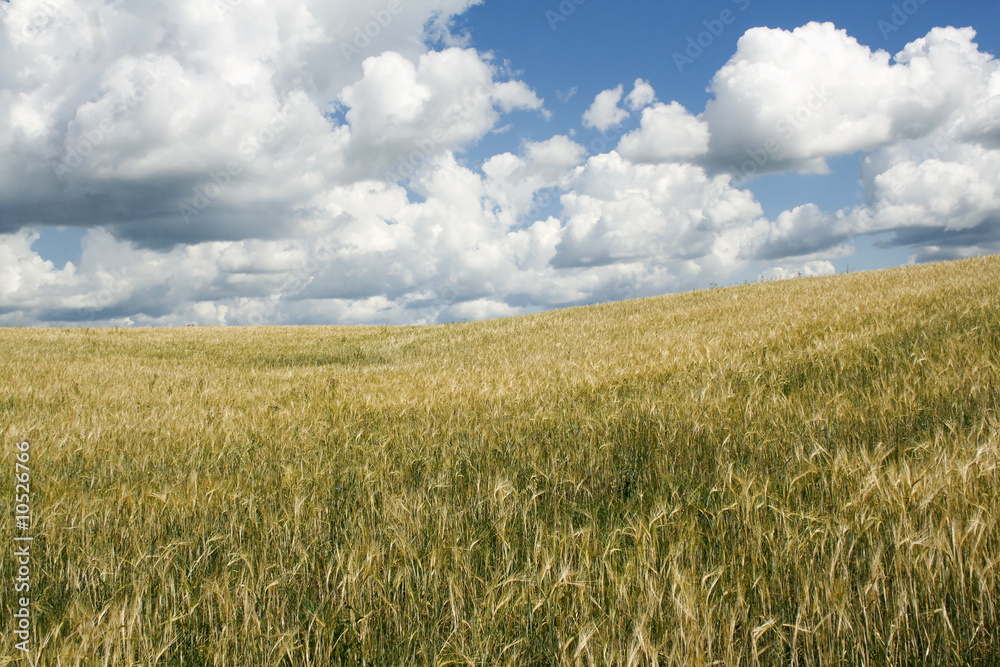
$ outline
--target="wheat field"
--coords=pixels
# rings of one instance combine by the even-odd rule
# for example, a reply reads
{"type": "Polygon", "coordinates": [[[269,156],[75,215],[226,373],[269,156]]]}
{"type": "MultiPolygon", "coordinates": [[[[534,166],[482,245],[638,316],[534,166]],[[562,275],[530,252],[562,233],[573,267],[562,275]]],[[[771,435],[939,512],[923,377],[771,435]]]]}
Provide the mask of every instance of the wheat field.
{"type": "Polygon", "coordinates": [[[15,442],[30,441],[32,487],[31,650],[14,650],[13,512],[0,517],[4,554],[0,665],[997,665],[1000,658],[1000,266],[1000,256],[883,271],[739,286],[482,322],[421,327],[287,327],[144,329],[0,329],[0,432],[3,436],[1,496],[9,509],[14,499],[15,442]]]}

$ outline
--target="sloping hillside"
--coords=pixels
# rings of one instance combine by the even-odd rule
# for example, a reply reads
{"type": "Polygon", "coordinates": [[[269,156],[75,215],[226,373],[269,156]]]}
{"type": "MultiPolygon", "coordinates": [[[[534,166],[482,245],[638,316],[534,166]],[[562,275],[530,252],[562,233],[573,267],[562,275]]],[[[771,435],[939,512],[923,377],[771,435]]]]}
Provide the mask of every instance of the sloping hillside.
{"type": "MultiPolygon", "coordinates": [[[[0,518],[0,540],[31,534],[31,638],[38,664],[484,664],[982,664],[1000,663],[1000,256],[879,272],[743,286],[475,323],[413,328],[338,327],[135,330],[0,329],[0,432],[4,433],[1,497],[13,506],[16,442],[29,441],[33,528],[19,532],[9,511],[0,518]]],[[[9,594],[0,598],[0,628],[11,638],[17,602],[9,594]]],[[[11,664],[19,653],[7,646],[0,664],[11,664]]],[[[13,581],[14,561],[5,557],[5,579],[13,581]]]]}

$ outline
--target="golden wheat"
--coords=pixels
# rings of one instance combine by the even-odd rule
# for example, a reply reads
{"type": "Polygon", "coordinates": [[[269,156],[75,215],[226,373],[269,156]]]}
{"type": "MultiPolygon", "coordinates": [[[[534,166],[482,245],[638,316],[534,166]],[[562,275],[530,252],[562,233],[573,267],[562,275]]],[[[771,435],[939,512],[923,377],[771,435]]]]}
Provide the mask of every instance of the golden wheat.
{"type": "MultiPolygon", "coordinates": [[[[743,286],[476,323],[402,328],[0,329],[0,433],[4,433],[1,496],[13,500],[14,442],[32,444],[32,650],[26,660],[7,638],[0,664],[77,665],[329,665],[333,664],[630,665],[999,664],[1000,535],[1000,257],[887,271],[743,286]]],[[[0,602],[0,627],[11,637],[15,601],[6,593],[0,602]]],[[[8,546],[16,529],[9,511],[0,520],[0,537],[8,546]]],[[[12,591],[13,563],[5,546],[3,586],[12,591]]]]}

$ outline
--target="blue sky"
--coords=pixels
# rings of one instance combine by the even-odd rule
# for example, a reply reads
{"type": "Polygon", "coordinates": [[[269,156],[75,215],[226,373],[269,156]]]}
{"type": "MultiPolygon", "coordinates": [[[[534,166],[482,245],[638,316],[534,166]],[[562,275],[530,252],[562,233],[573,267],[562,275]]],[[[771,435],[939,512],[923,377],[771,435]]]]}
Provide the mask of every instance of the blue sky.
{"type": "Polygon", "coordinates": [[[277,7],[260,0],[164,3],[15,0],[0,10],[0,325],[141,325],[307,323],[426,323],[491,317],[752,280],[826,274],[1000,251],[1000,15],[999,2],[809,2],[734,0],[671,2],[404,0],[335,3],[295,0],[277,7]]]}
{"type": "MultiPolygon", "coordinates": [[[[491,52],[523,72],[522,78],[553,104],[552,122],[523,122],[517,126],[517,139],[543,140],[553,130],[565,132],[579,126],[579,118],[600,91],[638,77],[647,79],[663,98],[676,100],[695,113],[703,110],[711,95],[707,87],[713,75],[733,54],[739,39],[747,29],[762,26],[791,30],[812,21],[832,22],[866,45],[894,54],[936,26],[975,26],[981,50],[1000,55],[1000,2],[926,0],[910,3],[849,0],[845,2],[804,2],[797,0],[712,0],[705,2],[634,2],[614,3],[589,0],[579,3],[514,1],[485,3],[471,9],[457,23],[468,31],[476,48],[491,52]],[[708,45],[689,63],[688,50],[701,36],[708,45]],[[578,89],[571,100],[561,104],[556,92],[578,89]],[[732,22],[722,23],[723,12],[731,12],[732,22]]],[[[770,217],[810,201],[830,210],[854,204],[863,197],[858,179],[858,155],[851,154],[833,161],[830,175],[786,173],[763,176],[751,188],[770,217]]],[[[838,270],[880,268],[906,263],[906,249],[893,252],[862,243],[857,257],[837,261],[838,270]]],[[[498,136],[488,150],[509,149],[510,137],[498,136]]],[[[593,131],[582,136],[599,136],[593,131]]]]}
{"type": "Polygon", "coordinates": [[[749,28],[762,26],[790,30],[812,21],[832,22],[865,45],[895,54],[911,41],[924,36],[936,26],[975,27],[981,49],[996,54],[1000,43],[1000,2],[924,0],[908,3],[849,0],[844,2],[804,2],[800,0],[710,0],[702,2],[609,2],[586,0],[580,4],[511,0],[504,2],[487,2],[473,7],[456,21],[459,28],[468,32],[476,49],[489,51],[523,73],[521,78],[547,99],[555,99],[555,92],[577,86],[579,93],[564,110],[566,127],[572,127],[599,91],[640,77],[693,111],[701,111],[711,95],[706,91],[713,74],[732,57],[739,39],[749,28]],[[672,55],[686,53],[690,40],[711,29],[725,11],[734,17],[692,63],[679,72],[672,55]],[[902,22],[895,11],[905,5],[907,10],[917,9],[902,22]],[[564,19],[552,24],[548,11],[564,19]],[[565,6],[575,7],[563,18],[565,6]]]}

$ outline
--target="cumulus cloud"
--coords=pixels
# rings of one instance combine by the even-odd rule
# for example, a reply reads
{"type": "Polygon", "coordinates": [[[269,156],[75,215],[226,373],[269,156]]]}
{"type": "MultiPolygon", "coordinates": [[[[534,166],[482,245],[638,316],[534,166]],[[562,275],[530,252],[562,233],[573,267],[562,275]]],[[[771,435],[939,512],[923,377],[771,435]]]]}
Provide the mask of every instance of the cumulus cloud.
{"type": "Polygon", "coordinates": [[[980,143],[961,143],[963,123],[959,122],[949,131],[944,130],[923,140],[906,142],[877,152],[865,159],[862,168],[862,179],[868,194],[868,203],[852,212],[852,226],[860,233],[890,233],[881,244],[912,247],[915,260],[955,259],[1000,251],[1000,150],[984,148],[980,143]]]}
{"type": "Polygon", "coordinates": [[[729,233],[730,242],[740,245],[744,256],[765,260],[789,256],[837,256],[849,250],[852,238],[866,234],[883,234],[880,245],[913,246],[915,259],[960,257],[996,251],[1000,185],[1000,157],[995,110],[1000,107],[1000,66],[994,57],[977,49],[972,28],[936,28],[892,57],[881,51],[873,52],[831,24],[810,24],[792,31],[757,28],[745,33],[734,56],[716,75],[711,86],[715,94],[703,116],[710,133],[708,153],[702,162],[714,170],[728,171],[741,186],[757,174],[782,170],[825,171],[827,158],[863,151],[860,175],[867,201],[849,210],[825,212],[810,204],[782,213],[776,220],[729,233]]]}
{"type": "Polygon", "coordinates": [[[977,49],[971,29],[938,28],[894,56],[872,50],[828,24],[810,24],[793,31],[753,28],[711,82],[712,98],[703,112],[662,101],[644,78],[600,92],[581,123],[605,132],[633,118],[614,151],[589,151],[574,140],[574,131],[522,140],[518,147],[473,161],[467,152],[521,111],[548,118],[543,98],[452,29],[453,20],[476,0],[419,0],[372,9],[370,5],[299,0],[277,5],[255,0],[213,3],[43,2],[0,3],[0,309],[0,324],[93,322],[107,324],[418,323],[503,316],[554,307],[647,295],[755,276],[827,275],[861,235],[910,249],[914,262],[1000,251],[1000,77],[996,60],[977,49]],[[806,201],[768,220],[752,192],[754,174],[787,170],[823,171],[827,158],[861,151],[862,205],[829,212],[806,201]],[[51,225],[86,227],[79,260],[58,269],[35,251],[39,228],[51,225]]]}
{"type": "Polygon", "coordinates": [[[957,129],[957,136],[964,143],[970,143],[977,144],[983,148],[993,150],[1000,149],[1000,72],[994,71],[988,83],[982,99],[965,112],[957,129]]]}
{"type": "Polygon", "coordinates": [[[625,135],[618,144],[618,151],[631,161],[652,163],[671,161],[687,161],[704,156],[708,151],[710,133],[707,123],[693,116],[682,106],[675,101],[668,105],[660,103],[643,109],[640,128],[625,135]]]}
{"type": "Polygon", "coordinates": [[[589,108],[584,113],[582,119],[584,127],[590,127],[603,131],[618,125],[628,116],[628,112],[619,106],[624,93],[623,86],[620,85],[613,89],[605,90],[598,94],[589,108]]]}
{"type": "Polygon", "coordinates": [[[708,255],[716,254],[715,240],[727,229],[753,223],[763,212],[750,193],[732,188],[728,176],[709,177],[701,167],[690,164],[637,165],[615,152],[591,158],[575,175],[573,191],[561,197],[567,226],[552,262],[556,267],[591,266],[651,259],[697,261],[708,255]]]}
{"type": "Polygon", "coordinates": [[[921,162],[905,161],[894,164],[874,178],[875,205],[860,212],[860,219],[866,231],[890,230],[906,226],[939,227],[947,231],[967,229],[977,226],[1000,209],[1000,152],[985,153],[972,150],[967,162],[952,162],[932,158],[921,162]]]}
{"type": "Polygon", "coordinates": [[[782,280],[800,277],[813,277],[833,275],[836,271],[832,263],[824,260],[822,261],[816,261],[790,267],[782,266],[775,266],[762,273],[760,277],[761,280],[782,280]]]}
{"type": "Polygon", "coordinates": [[[982,96],[984,83],[997,68],[994,58],[977,50],[972,29],[936,28],[925,37],[910,44],[893,59],[884,51],[873,51],[830,23],[811,23],[791,31],[763,28],[752,28],[740,39],[735,56],[714,76],[711,89],[715,97],[706,105],[705,118],[710,126],[712,157],[721,168],[752,173],[788,170],[825,172],[826,158],[884,147],[899,141],[926,136],[982,96]]]}
{"type": "Polygon", "coordinates": [[[569,170],[579,165],[585,155],[585,148],[565,136],[559,135],[543,142],[527,142],[523,148],[524,156],[516,156],[510,153],[499,154],[490,158],[483,164],[482,169],[486,177],[486,192],[499,205],[498,214],[508,226],[514,226],[520,218],[535,210],[535,194],[543,189],[568,187],[569,170]]]}
{"type": "Polygon", "coordinates": [[[651,104],[656,101],[655,91],[648,81],[640,78],[635,80],[633,85],[633,89],[627,97],[626,102],[630,110],[637,111],[651,104]]]}
{"type": "Polygon", "coordinates": [[[351,130],[348,154],[353,165],[370,164],[374,171],[362,174],[370,176],[387,167],[395,168],[399,177],[408,177],[412,171],[411,153],[422,154],[422,159],[444,151],[457,150],[481,138],[497,124],[501,111],[508,112],[517,109],[539,110],[543,103],[528,86],[519,81],[495,82],[493,68],[473,49],[450,48],[445,50],[423,54],[415,64],[400,54],[391,51],[364,60],[362,80],[344,88],[338,99],[347,108],[346,117],[351,130]]]}
{"type": "MultiPolygon", "coordinates": [[[[603,132],[622,123],[629,115],[629,111],[620,106],[624,95],[624,86],[620,85],[612,89],[605,90],[598,94],[591,105],[583,114],[582,121],[584,127],[591,127],[603,132]]],[[[634,81],[632,90],[625,98],[625,105],[632,111],[637,111],[655,102],[656,98],[655,91],[648,81],[639,78],[634,81]]]]}
{"type": "Polygon", "coordinates": [[[446,133],[436,151],[453,149],[489,131],[500,115],[495,109],[540,108],[541,101],[517,81],[495,81],[492,67],[472,51],[456,48],[430,53],[423,39],[468,7],[472,0],[415,0],[398,11],[367,9],[360,3],[291,2],[279,6],[256,0],[212,3],[182,2],[167,6],[139,2],[104,3],[88,0],[78,3],[21,2],[3,6],[3,90],[0,100],[0,198],[0,231],[11,232],[25,224],[106,225],[118,236],[154,248],[201,241],[276,237],[293,232],[310,197],[383,166],[387,145],[411,153],[413,138],[446,133]],[[89,14],[98,15],[102,38],[97,45],[87,27],[89,14]],[[375,147],[369,160],[356,158],[375,147]],[[341,97],[346,115],[337,113],[341,97]]]}
{"type": "Polygon", "coordinates": [[[772,222],[759,222],[752,227],[743,228],[736,231],[745,257],[767,261],[784,258],[801,258],[823,253],[827,256],[841,256],[842,250],[834,250],[848,243],[856,231],[854,218],[842,211],[837,213],[824,212],[814,204],[809,203],[783,212],[772,222]]]}
{"type": "Polygon", "coordinates": [[[71,262],[61,270],[57,271],[51,262],[43,260],[39,255],[31,250],[31,246],[38,238],[38,233],[28,229],[23,229],[16,233],[0,235],[0,313],[16,309],[31,308],[41,305],[38,297],[39,293],[53,286],[63,286],[71,283],[77,271],[71,262]]]}

